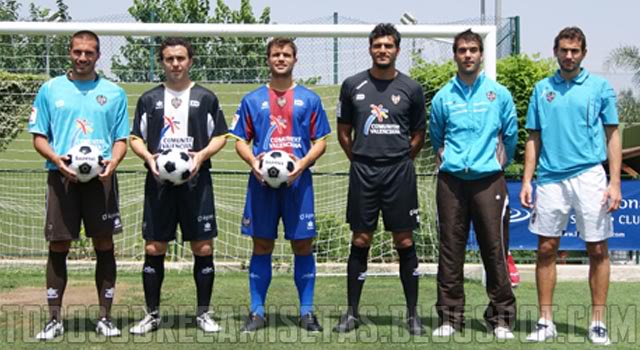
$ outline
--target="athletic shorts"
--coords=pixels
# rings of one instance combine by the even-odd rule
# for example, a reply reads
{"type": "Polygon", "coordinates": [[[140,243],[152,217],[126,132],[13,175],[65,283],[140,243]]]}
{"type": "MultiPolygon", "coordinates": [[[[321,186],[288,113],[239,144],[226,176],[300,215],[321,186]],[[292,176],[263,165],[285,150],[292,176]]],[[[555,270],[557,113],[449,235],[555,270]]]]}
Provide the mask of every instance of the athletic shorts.
{"type": "Polygon", "coordinates": [[[352,160],[350,169],[347,214],[347,221],[350,225],[351,230],[355,232],[374,232],[377,228],[379,212],[382,211],[385,230],[393,232],[409,232],[418,227],[418,206],[416,176],[413,161],[408,158],[397,163],[386,165],[374,165],[352,160]]]}
{"type": "Polygon", "coordinates": [[[117,178],[115,174],[109,180],[105,181],[95,178],[85,183],[74,183],[65,178],[63,174],[56,170],[49,170],[47,178],[46,207],[46,216],[44,233],[47,241],[63,241],[79,239],[81,220],[87,237],[99,237],[110,236],[122,232],[122,224],[118,204],[118,189],[117,178]]]}
{"type": "Polygon", "coordinates": [[[566,228],[572,209],[575,213],[576,225],[579,237],[586,242],[600,242],[613,236],[613,225],[611,219],[611,215],[607,213],[608,203],[604,205],[600,203],[607,188],[607,180],[605,172],[600,164],[577,176],[558,182],[544,184],[537,186],[535,204],[529,224],[529,231],[544,237],[560,237],[566,228]]]}
{"type": "Polygon", "coordinates": [[[274,189],[259,183],[252,173],[249,177],[245,207],[241,227],[241,233],[249,236],[268,239],[276,239],[279,221],[281,217],[284,227],[284,235],[286,240],[299,240],[312,238],[316,236],[316,226],[314,210],[314,196],[311,173],[307,168],[291,186],[274,189]]]}
{"type": "Polygon", "coordinates": [[[145,182],[145,194],[142,229],[143,238],[148,241],[160,241],[167,242],[176,239],[176,230],[179,222],[183,241],[209,240],[217,235],[217,226],[215,214],[212,181],[209,169],[201,169],[190,181],[178,186],[161,182],[148,172],[145,182]]]}

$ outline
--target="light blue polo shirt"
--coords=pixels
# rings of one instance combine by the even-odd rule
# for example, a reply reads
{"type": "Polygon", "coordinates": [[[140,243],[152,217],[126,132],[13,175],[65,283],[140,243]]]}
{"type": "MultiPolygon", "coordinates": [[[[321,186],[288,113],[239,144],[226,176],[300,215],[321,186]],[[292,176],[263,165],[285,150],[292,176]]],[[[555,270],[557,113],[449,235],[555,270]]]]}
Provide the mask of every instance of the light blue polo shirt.
{"type": "Polygon", "coordinates": [[[444,146],[441,164],[439,170],[453,175],[464,180],[475,180],[494,174],[503,170],[513,158],[517,143],[517,114],[511,94],[505,87],[481,74],[480,74],[472,86],[468,86],[456,76],[439,91],[433,99],[429,125],[429,136],[435,153],[444,146]],[[504,145],[504,152],[502,156],[497,153],[502,153],[500,144],[504,145]]]}
{"type": "MultiPolygon", "coordinates": [[[[40,134],[46,137],[54,152],[59,155],[63,155],[76,144],[89,143],[99,147],[105,159],[111,159],[113,143],[118,140],[127,139],[129,132],[127,102],[127,97],[125,91],[114,83],[100,77],[92,81],[74,81],[63,75],[50,80],[41,87],[34,102],[28,124],[29,132],[33,134],[40,134]]],[[[55,165],[47,160],[46,169],[56,169],[55,165]]]]}
{"type": "Polygon", "coordinates": [[[605,125],[619,125],[615,92],[605,79],[591,74],[583,67],[580,74],[571,81],[565,81],[558,70],[554,76],[543,79],[536,84],[530,100],[526,123],[526,128],[540,132],[541,147],[537,169],[537,184],[557,182],[576,176],[607,159],[605,125]]]}

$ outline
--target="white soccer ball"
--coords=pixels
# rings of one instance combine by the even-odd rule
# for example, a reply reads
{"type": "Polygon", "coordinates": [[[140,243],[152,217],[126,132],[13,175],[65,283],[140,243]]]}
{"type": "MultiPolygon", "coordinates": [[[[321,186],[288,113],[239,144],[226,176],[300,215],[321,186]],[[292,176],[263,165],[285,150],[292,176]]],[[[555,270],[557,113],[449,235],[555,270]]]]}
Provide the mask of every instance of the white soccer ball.
{"type": "Polygon", "coordinates": [[[167,181],[175,185],[181,185],[191,176],[192,160],[186,151],[175,149],[168,149],[163,151],[162,151],[156,160],[156,166],[161,180],[167,181]]]}
{"type": "Polygon", "coordinates": [[[294,162],[290,155],[283,151],[270,151],[264,155],[260,162],[260,171],[266,183],[273,188],[278,188],[286,184],[289,174],[294,170],[295,166],[294,162]]]}
{"type": "Polygon", "coordinates": [[[71,148],[67,153],[68,159],[66,163],[70,169],[74,171],[79,182],[87,182],[94,178],[103,171],[104,168],[102,152],[95,146],[88,144],[78,144],[71,148]]]}

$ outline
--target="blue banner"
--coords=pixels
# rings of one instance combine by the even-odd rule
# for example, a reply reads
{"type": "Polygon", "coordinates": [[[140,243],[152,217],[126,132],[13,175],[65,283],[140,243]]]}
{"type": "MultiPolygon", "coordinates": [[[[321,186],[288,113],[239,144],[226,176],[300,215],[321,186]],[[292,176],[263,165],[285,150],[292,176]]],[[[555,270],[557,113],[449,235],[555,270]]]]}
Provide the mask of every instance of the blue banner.
{"type": "MultiPolygon", "coordinates": [[[[614,235],[609,241],[609,250],[640,250],[640,181],[624,180],[621,185],[622,194],[623,198],[620,209],[613,213],[612,218],[614,225],[614,235]]],[[[511,210],[510,215],[511,222],[510,227],[510,250],[537,250],[537,236],[528,230],[528,226],[530,218],[530,211],[520,205],[519,197],[521,182],[509,182],[508,183],[509,198],[511,210]]],[[[577,235],[575,223],[575,213],[572,213],[567,227],[560,242],[560,250],[586,250],[585,243],[577,235]]],[[[472,227],[468,243],[468,249],[477,250],[478,246],[476,240],[475,233],[472,227]]]]}

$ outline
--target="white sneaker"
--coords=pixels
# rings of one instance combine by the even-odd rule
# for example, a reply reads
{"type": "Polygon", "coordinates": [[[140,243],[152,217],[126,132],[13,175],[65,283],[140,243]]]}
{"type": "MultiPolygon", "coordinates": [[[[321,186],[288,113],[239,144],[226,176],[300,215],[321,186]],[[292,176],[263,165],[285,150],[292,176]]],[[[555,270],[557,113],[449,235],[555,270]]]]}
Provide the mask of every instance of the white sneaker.
{"type": "Polygon", "coordinates": [[[557,335],[555,324],[551,321],[546,320],[541,318],[536,325],[536,329],[531,333],[527,336],[526,340],[530,342],[543,342],[551,338],[555,338],[557,335]]]}
{"type": "Polygon", "coordinates": [[[106,337],[109,337],[120,336],[121,334],[120,330],[113,324],[111,320],[106,318],[101,318],[98,322],[96,326],[96,333],[100,334],[106,337]]]}
{"type": "Polygon", "coordinates": [[[602,322],[592,322],[592,323],[589,329],[588,338],[593,344],[598,345],[609,345],[611,344],[610,340],[608,336],[608,332],[605,326],[602,322]]]}
{"type": "Polygon", "coordinates": [[[144,318],[135,325],[136,326],[131,327],[129,331],[131,334],[142,335],[148,332],[153,331],[158,329],[160,321],[160,318],[158,312],[154,312],[152,313],[147,313],[144,318]]]}
{"type": "Polygon", "coordinates": [[[437,337],[449,337],[453,335],[456,331],[455,328],[448,324],[443,324],[437,328],[433,331],[432,336],[437,337]]]}
{"type": "Polygon", "coordinates": [[[62,322],[55,319],[51,319],[45,326],[43,330],[37,334],[35,338],[39,340],[51,340],[55,338],[64,334],[64,328],[62,322]]]}
{"type": "Polygon", "coordinates": [[[503,326],[499,326],[495,328],[494,328],[493,332],[496,339],[503,340],[510,340],[515,338],[514,334],[512,332],[509,328],[503,326]]]}
{"type": "Polygon", "coordinates": [[[210,317],[209,313],[205,312],[196,318],[197,324],[204,332],[218,332],[222,329],[221,328],[217,322],[213,319],[210,317]]]}

